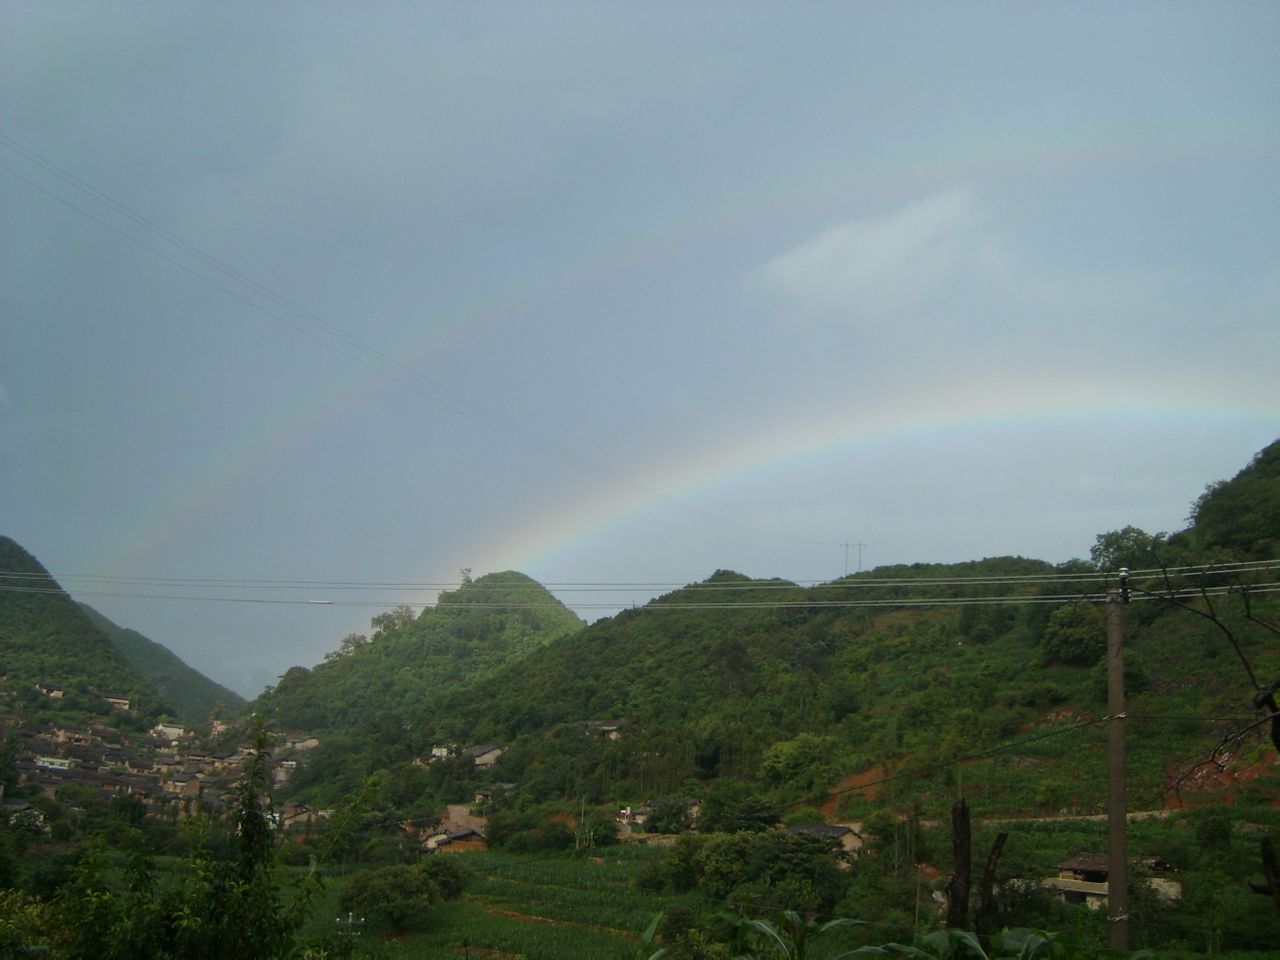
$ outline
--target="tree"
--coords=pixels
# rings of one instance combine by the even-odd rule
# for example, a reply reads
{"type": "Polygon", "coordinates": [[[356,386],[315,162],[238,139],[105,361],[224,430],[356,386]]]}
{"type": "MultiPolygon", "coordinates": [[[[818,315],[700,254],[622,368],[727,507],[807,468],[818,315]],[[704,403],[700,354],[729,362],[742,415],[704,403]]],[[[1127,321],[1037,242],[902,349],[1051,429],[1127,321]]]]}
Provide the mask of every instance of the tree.
{"type": "Polygon", "coordinates": [[[828,913],[843,894],[849,882],[845,856],[838,841],[826,836],[771,830],[763,833],[719,834],[708,839],[695,854],[694,861],[700,889],[715,899],[761,900],[808,913],[828,913]]]}
{"type": "Polygon", "coordinates": [[[1105,616],[1095,605],[1084,603],[1071,603],[1058,608],[1051,615],[1041,640],[1042,659],[1045,664],[1057,664],[1075,666],[1089,666],[1099,661],[1105,648],[1106,632],[1105,616]]]}
{"type": "Polygon", "coordinates": [[[255,718],[251,752],[239,785],[228,852],[217,857],[211,840],[212,824],[198,820],[193,828],[193,849],[178,884],[159,890],[148,858],[138,849],[133,850],[122,882],[113,876],[103,848],[92,846],[58,894],[59,928],[66,943],[62,955],[70,960],[156,960],[178,956],[188,960],[216,960],[227,957],[253,957],[262,960],[281,960],[290,955],[314,886],[309,881],[287,902],[276,869],[276,839],[271,824],[271,803],[267,793],[268,734],[260,718],[255,718]]]}
{"type": "Polygon", "coordinates": [[[359,914],[381,916],[398,932],[402,932],[425,914],[433,904],[444,898],[442,892],[435,881],[417,866],[393,865],[380,868],[361,871],[349,880],[341,895],[340,902],[342,908],[359,914]]]}
{"type": "Polygon", "coordinates": [[[678,798],[664,797],[656,801],[645,823],[646,832],[672,834],[680,833],[690,827],[690,820],[687,802],[678,798]]]}
{"type": "Polygon", "coordinates": [[[1274,551],[1280,542],[1280,439],[1262,450],[1233,479],[1210,484],[1196,501],[1189,519],[1193,525],[1191,532],[1196,542],[1206,547],[1224,547],[1261,556],[1274,556],[1274,551]]]}
{"type": "Polygon", "coordinates": [[[775,784],[786,784],[796,789],[811,792],[822,787],[830,781],[833,769],[838,759],[839,744],[836,738],[809,733],[801,733],[794,739],[776,742],[764,752],[759,769],[762,779],[775,784]]]}
{"type": "Polygon", "coordinates": [[[410,606],[401,604],[389,611],[374,616],[371,620],[371,626],[375,637],[385,632],[405,626],[415,621],[416,615],[410,606]]]}
{"type": "Polygon", "coordinates": [[[777,813],[761,800],[750,785],[741,781],[729,779],[720,779],[713,784],[702,806],[698,824],[699,830],[731,833],[742,831],[765,831],[777,821],[777,813]]]}
{"type": "Polygon", "coordinates": [[[340,643],[338,650],[329,652],[325,656],[325,662],[332,662],[352,655],[362,648],[368,645],[369,641],[366,635],[352,632],[346,635],[340,643]]]}
{"type": "Polygon", "coordinates": [[[753,956],[779,956],[786,960],[807,960],[811,941],[833,929],[861,925],[863,921],[846,918],[838,918],[820,924],[811,916],[802,916],[795,911],[783,911],[777,925],[761,919],[747,919],[728,914],[722,916],[735,931],[735,939],[764,944],[764,951],[753,951],[753,956]]]}
{"type": "Polygon", "coordinates": [[[1113,572],[1125,567],[1134,570],[1155,568],[1161,566],[1167,543],[1167,534],[1162,532],[1154,535],[1134,526],[1126,526],[1120,530],[1112,531],[1098,535],[1090,552],[1091,560],[1098,570],[1113,572]]]}

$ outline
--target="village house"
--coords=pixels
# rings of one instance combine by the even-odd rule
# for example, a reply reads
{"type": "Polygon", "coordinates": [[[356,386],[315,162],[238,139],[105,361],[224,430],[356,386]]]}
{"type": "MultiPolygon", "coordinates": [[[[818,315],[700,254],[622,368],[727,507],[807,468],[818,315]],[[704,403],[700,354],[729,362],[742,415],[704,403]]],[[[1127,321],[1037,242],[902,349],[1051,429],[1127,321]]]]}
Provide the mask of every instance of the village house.
{"type": "Polygon", "coordinates": [[[462,853],[473,850],[482,850],[487,848],[487,844],[482,834],[474,828],[468,827],[449,829],[442,827],[429,833],[422,841],[422,847],[428,853],[462,853]]]}
{"type": "Polygon", "coordinates": [[[201,792],[201,784],[200,779],[190,774],[178,773],[173,775],[162,784],[164,791],[184,797],[198,797],[201,792]]]}
{"type": "Polygon", "coordinates": [[[487,807],[497,798],[509,795],[516,789],[516,783],[501,783],[488,787],[478,788],[475,795],[474,807],[480,809],[487,807]]]}
{"type": "Polygon", "coordinates": [[[127,697],[119,695],[107,695],[103,697],[113,708],[128,712],[131,708],[131,700],[127,697]]]}
{"type": "Polygon", "coordinates": [[[179,724],[169,723],[157,723],[150,731],[151,736],[170,742],[176,741],[181,738],[186,734],[186,728],[179,724]]]}
{"type": "Polygon", "coordinates": [[[608,721],[588,721],[587,728],[605,740],[616,741],[622,737],[621,730],[624,721],[618,720],[610,720],[608,721]]]}
{"type": "Polygon", "coordinates": [[[490,767],[496,764],[503,752],[502,748],[491,745],[477,745],[465,748],[462,752],[462,756],[471,758],[477,767],[490,767]]]}
{"type": "Polygon", "coordinates": [[[644,806],[627,806],[620,809],[615,819],[620,824],[623,836],[639,834],[643,833],[651,812],[651,808],[644,806]]]}
{"type": "Polygon", "coordinates": [[[455,832],[466,829],[471,829],[482,835],[485,831],[487,826],[487,820],[486,816],[474,814],[470,805],[466,804],[447,804],[446,809],[446,814],[441,824],[441,829],[448,832],[455,832]]]}
{"type": "Polygon", "coordinates": [[[55,725],[49,728],[49,733],[57,742],[84,745],[92,745],[96,739],[90,732],[81,729],[60,727],[55,725]]]}
{"type": "MultiPolygon", "coordinates": [[[[1106,908],[1109,867],[1108,855],[1099,853],[1084,853],[1058,864],[1059,876],[1044,879],[1043,886],[1056,892],[1063,902],[1081,904],[1095,910],[1106,908]]],[[[1181,898],[1181,885],[1167,876],[1170,866],[1157,858],[1143,858],[1130,862],[1154,874],[1148,881],[1149,886],[1163,900],[1174,903],[1181,898]]]]}
{"type": "Polygon", "coordinates": [[[328,812],[314,809],[302,804],[289,804],[282,808],[279,819],[281,827],[291,827],[307,825],[328,818],[328,812]]]}
{"type": "Polygon", "coordinates": [[[34,686],[41,694],[48,698],[55,699],[60,699],[64,698],[65,692],[62,687],[52,684],[47,684],[39,683],[34,686]]]}
{"type": "Polygon", "coordinates": [[[0,804],[0,812],[9,826],[25,830],[32,833],[41,834],[48,834],[51,829],[43,812],[24,800],[7,800],[0,804]]]}
{"type": "Polygon", "coordinates": [[[839,841],[843,850],[847,854],[854,854],[861,850],[865,839],[851,826],[839,824],[792,824],[787,827],[788,834],[807,834],[831,838],[839,841]]]}
{"type": "Polygon", "coordinates": [[[457,745],[432,745],[429,757],[418,757],[413,761],[416,765],[425,767],[436,761],[446,759],[452,756],[457,755],[459,751],[457,745]]]}

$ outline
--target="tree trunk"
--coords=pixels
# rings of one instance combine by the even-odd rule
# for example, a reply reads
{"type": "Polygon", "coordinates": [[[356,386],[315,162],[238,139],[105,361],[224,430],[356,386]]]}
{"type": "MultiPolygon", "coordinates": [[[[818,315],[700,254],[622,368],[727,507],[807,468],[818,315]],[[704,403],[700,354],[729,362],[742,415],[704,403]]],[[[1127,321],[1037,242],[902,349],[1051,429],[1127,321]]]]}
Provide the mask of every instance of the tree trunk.
{"type": "Polygon", "coordinates": [[[991,930],[995,920],[996,906],[994,894],[994,883],[996,868],[1008,835],[1002,831],[996,838],[990,850],[982,878],[979,894],[979,904],[975,919],[975,930],[984,949],[989,953],[991,949],[990,940],[991,930]]]}
{"type": "Polygon", "coordinates": [[[971,861],[970,820],[967,802],[961,798],[952,808],[954,874],[948,884],[948,900],[947,929],[965,929],[967,925],[971,880],[971,861]]]}

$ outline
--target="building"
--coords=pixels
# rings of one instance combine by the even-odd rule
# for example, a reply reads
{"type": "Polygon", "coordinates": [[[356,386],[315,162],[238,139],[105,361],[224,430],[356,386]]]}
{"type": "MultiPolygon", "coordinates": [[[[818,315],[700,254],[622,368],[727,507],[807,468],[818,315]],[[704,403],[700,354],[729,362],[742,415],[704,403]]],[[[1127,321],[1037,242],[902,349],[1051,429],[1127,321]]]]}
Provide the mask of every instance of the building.
{"type": "MultiPolygon", "coordinates": [[[[1083,904],[1092,909],[1104,909],[1107,903],[1109,862],[1107,854],[1085,853],[1061,862],[1058,866],[1059,876],[1044,879],[1043,886],[1057,892],[1062,902],[1083,904]]],[[[1181,885],[1167,876],[1171,866],[1157,858],[1132,859],[1131,864],[1151,873],[1148,884],[1159,897],[1168,902],[1180,901],[1181,885]]]]}
{"type": "Polygon", "coordinates": [[[501,748],[493,745],[476,745],[462,750],[462,756],[471,758],[476,766],[483,767],[489,767],[495,765],[503,752],[501,748]]]}

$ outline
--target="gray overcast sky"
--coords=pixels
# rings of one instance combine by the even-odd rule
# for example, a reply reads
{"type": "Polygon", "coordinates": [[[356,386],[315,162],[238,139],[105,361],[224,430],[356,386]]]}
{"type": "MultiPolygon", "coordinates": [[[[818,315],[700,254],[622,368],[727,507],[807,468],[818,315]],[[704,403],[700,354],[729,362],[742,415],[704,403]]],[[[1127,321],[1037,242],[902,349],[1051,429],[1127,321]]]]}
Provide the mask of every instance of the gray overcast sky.
{"type": "MultiPolygon", "coordinates": [[[[1177,530],[1204,484],[1233,474],[1280,432],[1280,189],[1280,5],[1255,3],[634,3],[1,3],[0,86],[0,526],[58,575],[450,583],[460,570],[519,569],[544,582],[691,582],[726,567],[752,575],[825,580],[845,572],[845,542],[861,543],[864,566],[1020,554],[1056,562],[1087,554],[1096,534],[1125,525],[1177,530]]],[[[294,663],[313,664],[382,608],[433,593],[190,587],[185,595],[376,601],[379,606],[257,604],[96,596],[161,589],[65,580],[73,594],[166,645],[210,676],[250,696],[294,663]]],[[[659,592],[570,593],[565,601],[632,604],[659,592]]]]}

